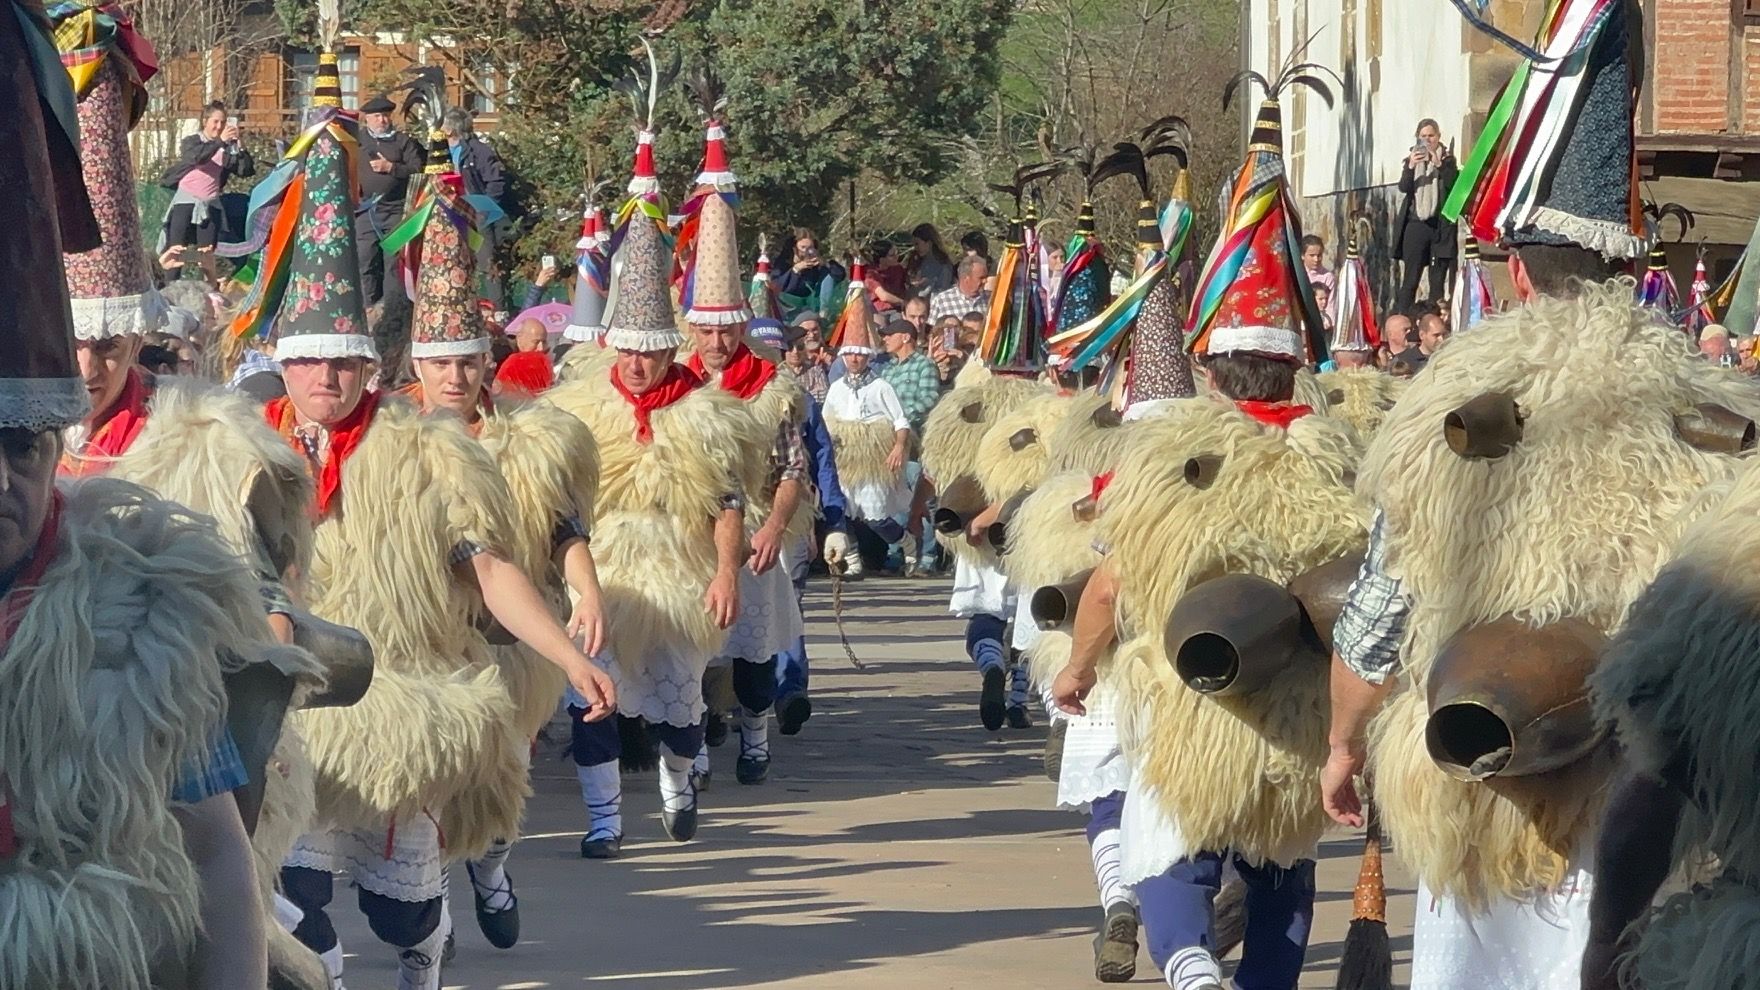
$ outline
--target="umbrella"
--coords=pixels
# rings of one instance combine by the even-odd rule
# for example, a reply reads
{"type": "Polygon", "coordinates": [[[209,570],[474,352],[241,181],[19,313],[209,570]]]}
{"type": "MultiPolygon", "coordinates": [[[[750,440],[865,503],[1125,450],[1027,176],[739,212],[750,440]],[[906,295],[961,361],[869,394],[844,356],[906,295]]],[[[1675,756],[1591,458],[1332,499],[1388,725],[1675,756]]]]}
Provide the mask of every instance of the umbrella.
{"type": "Polygon", "coordinates": [[[533,319],[544,325],[548,337],[553,340],[559,337],[570,321],[573,312],[570,304],[563,302],[554,302],[534,306],[522,311],[507,323],[507,332],[512,333],[524,320],[533,319]]]}

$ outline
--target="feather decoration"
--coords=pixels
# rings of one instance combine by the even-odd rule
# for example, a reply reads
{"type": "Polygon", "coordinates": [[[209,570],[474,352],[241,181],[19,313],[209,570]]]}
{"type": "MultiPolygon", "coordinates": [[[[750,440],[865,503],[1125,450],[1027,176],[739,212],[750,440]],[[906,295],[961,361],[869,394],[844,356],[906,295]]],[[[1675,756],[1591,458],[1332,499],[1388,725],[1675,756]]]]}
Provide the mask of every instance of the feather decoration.
{"type": "Polygon", "coordinates": [[[335,45],[341,34],[340,0],[317,0],[317,33],[322,49],[326,51],[334,51],[335,45]]]}

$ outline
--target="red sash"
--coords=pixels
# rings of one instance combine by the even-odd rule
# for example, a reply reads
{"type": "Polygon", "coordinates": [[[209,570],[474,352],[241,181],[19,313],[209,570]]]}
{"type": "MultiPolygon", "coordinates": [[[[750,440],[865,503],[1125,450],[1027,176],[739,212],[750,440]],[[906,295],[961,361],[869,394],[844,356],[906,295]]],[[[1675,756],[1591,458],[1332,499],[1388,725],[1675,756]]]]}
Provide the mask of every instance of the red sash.
{"type": "MultiPolygon", "coordinates": [[[[742,342],[735,353],[729,359],[721,374],[720,387],[744,400],[749,400],[758,394],[777,374],[777,366],[762,359],[742,342]]],[[[709,377],[700,354],[693,353],[686,364],[696,375],[705,380],[709,377]]]]}
{"type": "Polygon", "coordinates": [[[609,373],[611,383],[618,392],[633,408],[637,424],[636,440],[646,445],[653,440],[651,417],[653,413],[678,401],[703,384],[703,379],[687,367],[673,363],[655,387],[640,395],[632,394],[622,381],[619,369],[614,365],[609,373]]]}
{"type": "MultiPolygon", "coordinates": [[[[329,455],[317,475],[317,510],[320,517],[328,513],[340,491],[341,471],[346,461],[358,446],[371,423],[381,398],[380,393],[369,391],[363,393],[355,409],[335,426],[329,429],[330,443],[329,455]]],[[[264,408],[266,420],[298,451],[305,455],[305,448],[295,434],[297,423],[294,407],[290,399],[284,395],[269,402],[264,408]]]]}

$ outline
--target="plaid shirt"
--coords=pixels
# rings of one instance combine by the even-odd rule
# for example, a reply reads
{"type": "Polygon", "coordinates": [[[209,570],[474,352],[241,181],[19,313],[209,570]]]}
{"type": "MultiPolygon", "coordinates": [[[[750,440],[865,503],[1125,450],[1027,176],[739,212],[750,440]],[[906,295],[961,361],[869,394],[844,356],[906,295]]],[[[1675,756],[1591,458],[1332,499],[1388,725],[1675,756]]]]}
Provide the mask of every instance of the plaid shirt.
{"type": "Polygon", "coordinates": [[[221,724],[204,763],[185,765],[171,793],[172,802],[193,805],[243,786],[248,780],[248,774],[236,742],[226,726],[221,724]]]}
{"type": "Polygon", "coordinates": [[[810,483],[808,467],[808,456],[802,427],[796,423],[784,421],[780,426],[772,455],[774,481],[778,485],[786,481],[795,481],[805,485],[810,483]]]}
{"type": "Polygon", "coordinates": [[[787,366],[789,371],[793,373],[803,388],[809,392],[817,403],[823,404],[830,385],[827,369],[810,359],[807,364],[799,369],[787,366]]]}
{"type": "Polygon", "coordinates": [[[1373,519],[1366,556],[1358,577],[1349,590],[1347,600],[1337,620],[1334,631],[1335,650],[1345,666],[1369,683],[1382,684],[1398,662],[1400,646],[1412,607],[1411,598],[1404,592],[1401,581],[1386,572],[1385,516],[1377,508],[1373,519]]]}
{"type": "Polygon", "coordinates": [[[913,429],[920,434],[926,417],[940,397],[942,384],[937,367],[920,349],[906,359],[890,363],[881,373],[881,378],[891,384],[913,429]]]}
{"type": "Polygon", "coordinates": [[[969,312],[987,313],[990,303],[990,294],[981,289],[976,296],[965,296],[956,285],[948,289],[933,295],[930,301],[932,323],[939,324],[946,316],[961,319],[969,312]]]}

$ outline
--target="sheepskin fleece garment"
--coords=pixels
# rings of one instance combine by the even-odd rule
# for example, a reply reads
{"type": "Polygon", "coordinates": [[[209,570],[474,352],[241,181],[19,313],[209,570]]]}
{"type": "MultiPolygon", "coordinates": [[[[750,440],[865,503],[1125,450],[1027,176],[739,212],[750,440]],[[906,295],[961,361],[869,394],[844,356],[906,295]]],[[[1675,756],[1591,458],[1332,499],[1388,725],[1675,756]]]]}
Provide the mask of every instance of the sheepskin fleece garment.
{"type": "MultiPolygon", "coordinates": [[[[598,444],[583,422],[543,400],[497,402],[495,413],[484,418],[478,439],[490,453],[511,494],[513,558],[551,602],[555,615],[566,617],[568,599],[563,578],[553,558],[553,536],[559,520],[576,515],[591,529],[599,475],[598,444]]],[[[554,713],[567,681],[561,670],[520,642],[491,648],[515,706],[520,733],[533,737],[554,713]]]]}
{"type": "Polygon", "coordinates": [[[1014,409],[1000,415],[980,439],[976,448],[974,469],[981,488],[991,503],[1002,503],[1035,486],[1049,470],[1049,435],[1074,406],[1072,393],[1048,391],[1033,396],[1014,409]]]}
{"type": "Polygon", "coordinates": [[[722,497],[742,484],[745,454],[773,441],[774,433],[763,428],[735,396],[716,388],[700,388],[651,416],[653,439],[648,445],[637,442],[634,411],[612,386],[607,374],[554,387],[546,398],[587,424],[599,444],[601,467],[593,546],[604,597],[610,647],[626,677],[640,677],[645,657],[661,649],[698,657],[705,664],[724,637],[704,608],[703,597],[715,572],[714,528],[722,497]]]}
{"type": "Polygon", "coordinates": [[[884,420],[854,421],[826,415],[825,422],[832,441],[839,478],[852,514],[859,519],[882,519],[908,508],[911,493],[904,485],[901,471],[894,471],[886,463],[898,435],[892,423],[884,420]]]}
{"type": "Polygon", "coordinates": [[[1067,411],[1051,429],[1046,440],[1048,455],[1047,473],[1071,471],[1093,476],[1114,469],[1130,433],[1112,411],[1111,396],[1084,391],[1076,394],[1067,411]]]}
{"type": "Polygon", "coordinates": [[[596,342],[575,343],[565,354],[556,371],[556,380],[558,384],[566,382],[591,380],[607,374],[614,363],[618,352],[615,348],[603,346],[596,342]]]}
{"type": "MultiPolygon", "coordinates": [[[[960,384],[942,396],[925,420],[921,440],[920,460],[924,472],[942,494],[964,476],[976,482],[977,448],[984,434],[997,419],[1034,396],[1048,393],[1051,389],[1035,382],[1009,377],[987,377],[972,385],[960,384]]],[[[940,544],[958,560],[977,566],[995,567],[997,563],[995,554],[987,544],[975,546],[960,538],[945,540],[940,544]]]]}
{"type": "Polygon", "coordinates": [[[1305,367],[1297,368],[1294,382],[1293,403],[1308,406],[1316,414],[1327,415],[1331,413],[1331,402],[1327,390],[1316,373],[1305,367]]]}
{"type": "Polygon", "coordinates": [[[1165,618],[1186,590],[1223,574],[1253,574],[1281,583],[1365,546],[1368,511],[1345,482],[1361,455],[1350,427],[1322,416],[1304,416],[1285,430],[1259,424],[1220,399],[1204,398],[1181,401],[1160,415],[1131,424],[1136,434],[1101,502],[1099,526],[1120,582],[1119,609],[1122,642],[1116,653],[1126,704],[1119,734],[1137,780],[1148,783],[1191,850],[1232,849],[1251,860],[1285,863],[1311,855],[1327,820],[1319,803],[1318,776],[1326,754],[1327,666],[1320,662],[1292,666],[1254,694],[1236,698],[1203,696],[1180,683],[1162,644],[1165,618]],[[1208,488],[1186,483],[1184,466],[1193,457],[1220,457],[1220,466],[1208,488]]]}
{"type": "MultiPolygon", "coordinates": [[[[746,452],[742,457],[741,482],[749,496],[746,517],[748,535],[770,519],[781,470],[774,457],[776,437],[786,423],[796,429],[804,427],[809,396],[793,375],[779,370],[756,396],[742,403],[766,437],[766,441],[756,449],[746,452]]],[[[786,542],[792,542],[811,532],[817,513],[815,500],[804,492],[795,510],[785,525],[786,542]]],[[[710,381],[706,387],[718,385],[718,381],[710,381]]]]}
{"type": "Polygon", "coordinates": [[[1329,408],[1327,414],[1342,419],[1355,428],[1366,443],[1374,437],[1386,415],[1403,392],[1407,381],[1372,368],[1341,368],[1317,375],[1318,383],[1325,392],[1329,408]]]}
{"type": "Polygon", "coordinates": [[[180,969],[198,934],[198,882],[167,798],[182,767],[205,759],[225,712],[222,674],[292,649],[273,645],[253,575],[207,520],[128,482],[101,477],[68,484],[54,556],[0,661],[0,765],[6,766],[18,851],[0,877],[0,987],[17,990],[47,987],[99,990],[148,990],[153,960],[180,969]]]}
{"type": "Polygon", "coordinates": [[[1736,457],[1695,449],[1677,436],[1672,417],[1711,401],[1760,419],[1760,407],[1750,383],[1699,358],[1682,336],[1633,305],[1630,280],[1616,280],[1571,300],[1545,299],[1488,320],[1440,350],[1391,410],[1367,453],[1358,486],[1385,511],[1389,569],[1412,598],[1396,690],[1370,728],[1376,800],[1400,853],[1435,891],[1477,903],[1552,888],[1565,877],[1570,852],[1587,847],[1604,798],[1605,755],[1543,775],[1466,784],[1447,777],[1429,758],[1424,742],[1428,676],[1438,650],[1454,633],[1508,614],[1538,626],[1573,616],[1612,634],[1633,601],[1655,576],[1676,541],[1696,493],[1734,472],[1736,457]],[[1526,419],[1522,439],[1501,459],[1466,460],[1446,447],[1441,426],[1448,413],[1478,395],[1500,391],[1511,393],[1526,419]]]}
{"type": "Polygon", "coordinates": [[[1753,984],[1754,974],[1760,971],[1760,893],[1733,874],[1726,874],[1705,886],[1674,895],[1653,913],[1630,960],[1634,985],[1650,990],[1744,990],[1753,984]]]}
{"type": "Polygon", "coordinates": [[[424,813],[438,820],[449,859],[474,858],[494,839],[516,834],[527,790],[525,771],[530,740],[518,729],[513,699],[475,622],[484,610],[475,582],[458,580],[447,560],[454,545],[468,540],[512,559],[516,543],[509,491],[487,450],[469,436],[457,418],[424,417],[402,397],[385,396],[359,446],[343,468],[340,500],[317,526],[315,558],[308,589],[315,614],[362,631],[375,650],[375,676],[362,701],[348,708],[303,711],[297,717],[315,767],[319,822],[329,829],[381,829],[424,813]]]}

